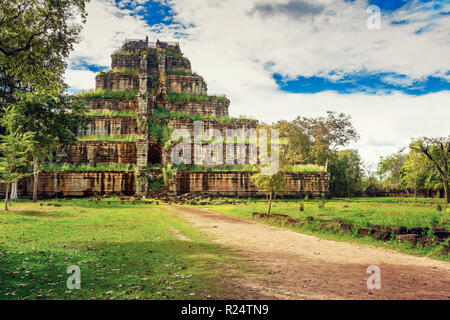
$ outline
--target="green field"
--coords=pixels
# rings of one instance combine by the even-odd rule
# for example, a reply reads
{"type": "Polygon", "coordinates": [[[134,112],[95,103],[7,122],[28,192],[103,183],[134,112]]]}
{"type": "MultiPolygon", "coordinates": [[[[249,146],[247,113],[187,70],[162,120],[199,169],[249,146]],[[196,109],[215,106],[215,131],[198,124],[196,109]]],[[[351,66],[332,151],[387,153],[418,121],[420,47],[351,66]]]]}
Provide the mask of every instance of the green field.
{"type": "MultiPolygon", "coordinates": [[[[449,244],[448,240],[440,245],[427,247],[413,246],[409,243],[401,243],[393,239],[385,242],[366,237],[360,237],[357,232],[358,229],[367,227],[384,229],[388,227],[399,226],[410,228],[438,228],[450,230],[450,206],[446,205],[440,199],[385,198],[353,198],[349,199],[319,200],[320,199],[297,201],[299,200],[275,201],[272,207],[272,213],[288,215],[294,219],[299,219],[301,223],[294,226],[286,224],[281,221],[262,219],[261,222],[273,224],[305,233],[319,235],[326,238],[356,242],[368,243],[390,247],[405,252],[433,257],[450,261],[449,255],[440,253],[449,244]],[[346,232],[341,229],[338,221],[342,221],[353,225],[351,232],[346,232]],[[305,211],[299,210],[302,202],[305,211]]],[[[252,219],[252,212],[266,213],[267,207],[267,201],[248,199],[243,203],[210,205],[211,210],[219,213],[248,219],[252,219]]],[[[425,235],[433,237],[432,233],[425,235]]]]}
{"type": "MultiPolygon", "coordinates": [[[[4,299],[205,299],[222,297],[233,280],[248,274],[260,274],[258,270],[251,269],[248,259],[217,244],[161,202],[157,205],[154,201],[122,201],[117,198],[99,199],[48,200],[35,203],[25,200],[11,203],[9,212],[0,212],[0,297],[4,299]],[[81,290],[69,290],[66,285],[67,268],[75,264],[81,268],[81,290]]],[[[445,242],[433,247],[414,247],[410,244],[391,240],[385,242],[366,237],[359,237],[355,230],[360,227],[375,226],[438,227],[450,230],[450,209],[437,200],[389,198],[363,199],[317,200],[303,200],[304,212],[299,211],[300,201],[275,201],[272,213],[285,214],[305,222],[297,225],[289,225],[279,221],[261,219],[260,222],[340,241],[374,244],[413,254],[424,255],[448,261],[450,256],[441,254],[445,242]],[[353,224],[353,232],[347,233],[338,228],[321,227],[324,222],[333,223],[337,219],[353,224]],[[443,209],[438,211],[438,202],[443,209]]],[[[203,205],[188,205],[198,207],[207,207],[216,212],[252,220],[252,212],[265,212],[267,204],[264,200],[221,199],[202,200],[203,205]],[[223,204],[223,200],[236,201],[235,204],[223,204]]]]}
{"type": "Polygon", "coordinates": [[[0,212],[0,299],[203,299],[221,297],[225,282],[245,271],[244,261],[234,253],[214,243],[203,234],[195,230],[179,216],[161,205],[122,203],[117,199],[106,200],[99,203],[87,199],[79,200],[43,201],[36,203],[25,201],[11,203],[11,212],[0,212]],[[65,284],[70,275],[66,273],[69,265],[78,265],[81,270],[81,290],[69,290],[65,284]],[[180,240],[179,234],[189,238],[180,240]]]}

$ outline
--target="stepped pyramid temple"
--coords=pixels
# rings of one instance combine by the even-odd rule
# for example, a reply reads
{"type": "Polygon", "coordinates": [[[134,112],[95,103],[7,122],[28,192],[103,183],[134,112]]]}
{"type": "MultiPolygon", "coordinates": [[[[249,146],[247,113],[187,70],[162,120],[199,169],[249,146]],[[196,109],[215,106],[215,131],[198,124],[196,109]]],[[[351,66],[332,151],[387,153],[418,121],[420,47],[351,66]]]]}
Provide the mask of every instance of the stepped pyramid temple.
{"type": "MultiPolygon", "coordinates": [[[[263,194],[256,190],[250,178],[255,172],[251,165],[255,159],[255,144],[246,136],[241,142],[234,138],[232,144],[226,139],[228,130],[246,130],[253,133],[259,124],[256,120],[231,118],[228,111],[230,103],[224,96],[211,96],[207,94],[207,85],[202,76],[192,72],[191,63],[183,54],[178,43],[163,42],[149,43],[148,38],[144,40],[126,40],[120,49],[111,55],[111,69],[99,73],[95,78],[96,86],[95,91],[80,93],[79,97],[84,100],[89,111],[85,128],[76,133],[79,137],[77,145],[66,147],[53,155],[39,176],[38,193],[40,197],[68,196],[125,195],[147,196],[152,190],[164,188],[176,193],[205,192],[215,195],[248,197],[263,194]],[[211,144],[208,140],[211,130],[223,136],[222,140],[214,138],[216,151],[209,153],[214,160],[223,159],[222,164],[205,164],[199,160],[211,144]],[[177,128],[189,133],[187,142],[183,138],[183,149],[178,153],[184,161],[178,162],[172,157],[177,146],[172,139],[172,134],[177,128]]],[[[328,172],[286,172],[286,196],[319,196],[328,193],[328,172]]],[[[19,190],[26,195],[31,196],[33,183],[31,178],[19,183],[19,190]]]]}

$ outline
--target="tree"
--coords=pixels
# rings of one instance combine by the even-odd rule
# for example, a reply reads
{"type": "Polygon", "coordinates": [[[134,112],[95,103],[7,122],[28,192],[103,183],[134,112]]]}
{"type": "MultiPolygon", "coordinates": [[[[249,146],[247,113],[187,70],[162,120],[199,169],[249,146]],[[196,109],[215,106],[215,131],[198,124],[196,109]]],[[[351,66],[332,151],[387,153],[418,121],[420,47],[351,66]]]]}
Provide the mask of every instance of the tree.
{"type": "Polygon", "coordinates": [[[330,159],[330,164],[329,168],[330,174],[330,180],[329,185],[330,193],[336,196],[345,196],[349,197],[355,195],[355,193],[361,190],[362,186],[362,181],[364,173],[363,171],[361,158],[356,150],[343,150],[331,154],[330,159]]]}
{"type": "Polygon", "coordinates": [[[439,173],[441,177],[444,186],[445,202],[450,204],[449,175],[450,153],[450,136],[448,137],[432,138],[424,137],[413,141],[410,146],[411,150],[423,153],[435,167],[439,173]]]}
{"type": "Polygon", "coordinates": [[[302,118],[298,117],[294,122],[297,126],[305,128],[312,140],[312,157],[316,160],[316,164],[325,165],[325,171],[327,171],[330,154],[337,151],[337,147],[342,147],[348,145],[350,142],[359,140],[359,136],[356,130],[351,123],[351,116],[342,113],[338,113],[331,111],[327,111],[327,116],[323,116],[318,118],[302,118]]]}
{"type": "Polygon", "coordinates": [[[261,173],[260,169],[259,172],[252,176],[252,180],[256,187],[260,190],[267,192],[269,196],[269,201],[267,214],[270,215],[271,213],[271,208],[274,194],[280,194],[284,193],[286,185],[286,181],[284,173],[280,170],[276,173],[272,175],[265,175],[261,173]]]}
{"type": "Polygon", "coordinates": [[[430,162],[428,158],[422,153],[414,151],[410,151],[405,157],[405,159],[401,171],[400,183],[402,188],[409,188],[414,190],[414,196],[417,196],[417,189],[429,189],[436,190],[443,189],[443,184],[441,180],[439,172],[435,168],[434,164],[430,162]]]}
{"type": "MultiPolygon", "coordinates": [[[[291,122],[283,120],[278,122],[271,127],[279,130],[279,137],[281,145],[280,152],[286,163],[286,165],[293,165],[311,163],[311,155],[312,137],[309,136],[307,128],[294,121],[291,122]]],[[[260,126],[266,129],[266,127],[260,126]]]]}
{"type": "Polygon", "coordinates": [[[30,132],[23,132],[20,127],[16,128],[13,128],[11,119],[16,116],[16,110],[11,107],[5,110],[5,114],[2,120],[7,129],[7,134],[1,137],[0,150],[1,155],[0,160],[0,182],[5,183],[6,185],[5,200],[5,211],[8,211],[8,197],[10,189],[10,185],[31,174],[23,171],[23,167],[27,165],[29,160],[29,156],[35,143],[33,139],[34,134],[30,132]]]}
{"type": "Polygon", "coordinates": [[[76,138],[75,134],[78,129],[85,126],[85,122],[86,108],[83,101],[76,99],[72,96],[64,94],[60,94],[56,96],[40,95],[37,94],[30,98],[23,94],[17,94],[19,100],[16,105],[17,116],[11,119],[12,123],[14,127],[21,127],[25,132],[34,132],[34,139],[37,143],[32,149],[34,185],[33,186],[33,201],[37,201],[37,190],[39,173],[40,167],[44,159],[59,148],[72,144],[76,144],[76,138]]]}
{"type": "Polygon", "coordinates": [[[396,153],[389,155],[385,157],[381,157],[377,167],[377,172],[389,186],[398,189],[400,188],[401,176],[401,172],[405,159],[406,155],[403,153],[405,149],[401,149],[396,153]]]}
{"type": "Polygon", "coordinates": [[[78,38],[82,25],[86,20],[85,4],[90,0],[0,0],[0,100],[11,100],[15,91],[18,87],[41,91],[47,91],[54,94],[63,89],[63,75],[66,67],[69,54],[73,49],[73,45],[78,42],[78,38]]]}

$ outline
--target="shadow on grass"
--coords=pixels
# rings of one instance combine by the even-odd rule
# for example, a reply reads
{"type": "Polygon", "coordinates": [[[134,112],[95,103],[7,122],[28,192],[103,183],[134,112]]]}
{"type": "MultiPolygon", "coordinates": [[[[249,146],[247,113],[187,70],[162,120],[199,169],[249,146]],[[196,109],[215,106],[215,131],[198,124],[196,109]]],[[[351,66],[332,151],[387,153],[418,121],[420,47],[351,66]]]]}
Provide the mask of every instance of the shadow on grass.
{"type": "Polygon", "coordinates": [[[243,263],[243,258],[238,257],[229,250],[214,244],[177,240],[171,241],[155,241],[128,243],[110,242],[79,242],[72,245],[56,246],[41,250],[39,249],[21,252],[0,249],[0,299],[194,299],[203,299],[209,296],[213,297],[222,295],[220,283],[236,274],[236,267],[243,263]],[[81,268],[81,290],[68,290],[66,283],[68,277],[67,268],[73,264],[81,268]]]}

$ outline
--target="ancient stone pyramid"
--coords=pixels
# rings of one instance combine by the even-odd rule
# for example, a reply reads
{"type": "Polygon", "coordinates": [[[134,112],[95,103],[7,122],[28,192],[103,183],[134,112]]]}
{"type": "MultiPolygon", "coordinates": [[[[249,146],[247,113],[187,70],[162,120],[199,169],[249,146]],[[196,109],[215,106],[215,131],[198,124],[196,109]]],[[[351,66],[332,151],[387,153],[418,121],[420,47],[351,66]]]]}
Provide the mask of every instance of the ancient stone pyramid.
{"type": "MultiPolygon", "coordinates": [[[[146,40],[126,40],[120,49],[111,55],[111,69],[97,74],[95,91],[86,92],[79,95],[85,102],[89,110],[85,129],[78,132],[79,140],[77,145],[67,147],[54,155],[50,164],[65,170],[50,170],[40,175],[39,192],[45,196],[57,195],[84,196],[102,194],[146,195],[161,179],[161,169],[172,163],[170,133],[175,129],[186,129],[194,133],[194,121],[201,120],[201,133],[216,129],[225,137],[227,129],[256,129],[258,121],[250,119],[235,119],[228,117],[230,101],[223,96],[211,96],[207,94],[207,85],[203,78],[192,71],[190,62],[183,54],[178,43],[164,42],[150,43],[146,40]]],[[[249,180],[253,172],[239,171],[190,170],[175,171],[170,184],[170,190],[178,192],[206,191],[226,195],[253,195],[256,191],[249,180]]],[[[320,194],[328,190],[328,175],[323,173],[305,174],[291,173],[288,177],[288,189],[293,195],[303,192],[320,194]]],[[[243,165],[251,163],[251,143],[244,143],[244,153],[248,155],[242,161],[227,165],[243,165]]],[[[195,163],[198,145],[191,141],[191,163],[195,163]]],[[[199,148],[203,148],[209,143],[202,141],[199,148]]],[[[234,148],[232,152],[237,155],[239,148],[234,148]]],[[[223,158],[227,156],[224,147],[223,158]]]]}

